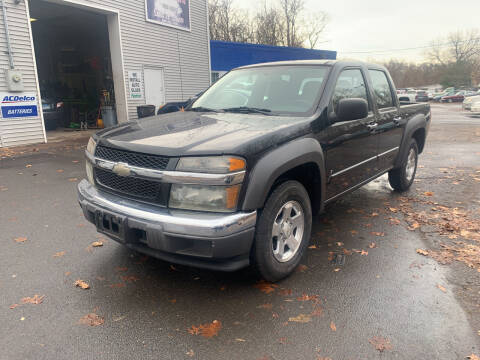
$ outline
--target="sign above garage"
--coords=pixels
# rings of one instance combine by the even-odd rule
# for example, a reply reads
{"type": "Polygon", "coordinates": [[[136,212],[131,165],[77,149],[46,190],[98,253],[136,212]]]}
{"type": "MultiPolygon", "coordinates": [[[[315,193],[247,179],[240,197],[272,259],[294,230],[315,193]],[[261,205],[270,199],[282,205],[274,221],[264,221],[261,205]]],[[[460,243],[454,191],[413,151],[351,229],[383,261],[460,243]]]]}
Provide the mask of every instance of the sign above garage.
{"type": "Polygon", "coordinates": [[[0,93],[1,104],[0,102],[2,117],[5,118],[14,118],[31,117],[38,116],[38,105],[37,98],[35,94],[23,94],[19,95],[18,93],[0,93]]]}
{"type": "Polygon", "coordinates": [[[154,22],[163,25],[190,31],[190,0],[146,0],[146,15],[147,21],[154,22]]]}

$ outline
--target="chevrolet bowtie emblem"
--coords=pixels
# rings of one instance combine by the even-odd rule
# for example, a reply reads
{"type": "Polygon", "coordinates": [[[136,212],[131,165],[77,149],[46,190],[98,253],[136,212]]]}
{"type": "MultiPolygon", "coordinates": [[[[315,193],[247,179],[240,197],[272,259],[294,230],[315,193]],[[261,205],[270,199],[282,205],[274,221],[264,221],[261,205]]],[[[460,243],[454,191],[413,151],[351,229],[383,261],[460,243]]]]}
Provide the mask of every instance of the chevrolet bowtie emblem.
{"type": "Polygon", "coordinates": [[[112,170],[114,173],[120,176],[125,177],[130,176],[132,173],[131,168],[125,163],[119,163],[115,164],[112,170]]]}

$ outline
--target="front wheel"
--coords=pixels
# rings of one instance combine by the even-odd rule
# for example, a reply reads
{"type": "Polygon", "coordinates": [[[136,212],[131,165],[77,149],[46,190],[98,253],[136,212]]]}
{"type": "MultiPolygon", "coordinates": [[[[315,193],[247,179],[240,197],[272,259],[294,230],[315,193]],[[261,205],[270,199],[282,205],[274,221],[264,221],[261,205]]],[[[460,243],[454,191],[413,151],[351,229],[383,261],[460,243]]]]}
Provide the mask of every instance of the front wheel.
{"type": "Polygon", "coordinates": [[[400,168],[392,169],[388,174],[390,184],[394,190],[401,192],[407,191],[413,183],[416,173],[418,161],[418,147],[417,143],[415,139],[411,139],[407,152],[403,159],[400,168]]]}
{"type": "Polygon", "coordinates": [[[260,276],[266,280],[274,282],[289,276],[299,264],[309,242],[312,224],[312,213],[310,199],[306,190],[302,184],[296,181],[287,181],[276,188],[269,197],[258,221],[254,246],[252,252],[253,264],[260,276]]]}

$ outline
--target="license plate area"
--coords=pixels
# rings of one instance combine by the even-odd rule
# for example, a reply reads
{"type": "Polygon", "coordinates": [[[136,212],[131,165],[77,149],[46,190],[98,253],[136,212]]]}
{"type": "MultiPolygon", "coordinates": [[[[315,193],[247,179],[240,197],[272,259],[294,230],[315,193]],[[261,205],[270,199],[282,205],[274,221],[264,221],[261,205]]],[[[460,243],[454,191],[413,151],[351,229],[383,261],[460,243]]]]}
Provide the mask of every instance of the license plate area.
{"type": "Polygon", "coordinates": [[[125,242],[125,222],[126,218],[124,217],[97,210],[95,214],[95,220],[98,231],[114,237],[119,239],[125,242]]]}

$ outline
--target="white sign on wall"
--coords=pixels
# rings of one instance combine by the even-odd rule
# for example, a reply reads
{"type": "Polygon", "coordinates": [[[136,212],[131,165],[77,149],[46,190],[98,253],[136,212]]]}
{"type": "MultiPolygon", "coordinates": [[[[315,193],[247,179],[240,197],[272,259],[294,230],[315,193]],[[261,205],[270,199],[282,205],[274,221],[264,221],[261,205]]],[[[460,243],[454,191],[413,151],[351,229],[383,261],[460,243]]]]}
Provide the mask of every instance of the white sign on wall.
{"type": "Polygon", "coordinates": [[[190,30],[190,0],[145,0],[147,21],[154,22],[159,24],[184,30],[190,30]]]}
{"type": "Polygon", "coordinates": [[[130,99],[139,100],[143,100],[144,98],[144,86],[143,75],[142,70],[136,70],[134,71],[128,71],[129,94],[130,98],[130,99]]]}
{"type": "Polygon", "coordinates": [[[35,94],[1,93],[0,96],[0,104],[2,116],[4,118],[8,118],[31,117],[38,116],[38,103],[37,98],[35,94]]]}

